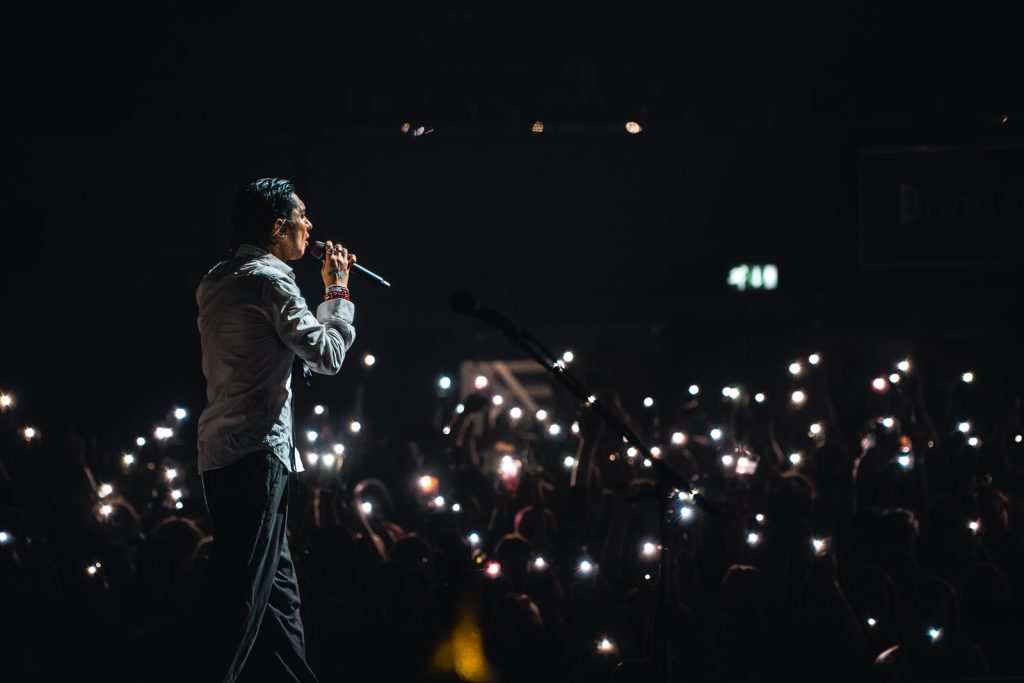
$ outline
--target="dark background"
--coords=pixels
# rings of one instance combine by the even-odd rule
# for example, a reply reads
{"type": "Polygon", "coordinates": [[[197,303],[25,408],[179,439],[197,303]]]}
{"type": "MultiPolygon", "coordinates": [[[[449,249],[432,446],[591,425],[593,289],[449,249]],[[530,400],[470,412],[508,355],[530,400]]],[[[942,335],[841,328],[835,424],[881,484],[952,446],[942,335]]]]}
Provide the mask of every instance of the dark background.
{"type": "MultiPolygon", "coordinates": [[[[813,350],[844,358],[909,350],[1018,383],[1021,369],[1012,329],[1019,311],[1019,213],[989,223],[980,250],[962,249],[979,226],[946,222],[942,259],[919,258],[916,249],[929,232],[899,243],[899,254],[863,252],[862,159],[878,148],[981,149],[969,166],[949,171],[1010,182],[1020,178],[1022,44],[1012,13],[983,4],[821,3],[799,7],[750,2],[574,2],[563,3],[346,3],[327,8],[146,4],[126,13],[5,11],[0,27],[4,96],[4,228],[0,389],[16,392],[22,418],[39,426],[147,434],[170,406],[181,403],[197,414],[205,403],[193,293],[201,275],[225,255],[231,203],[244,180],[269,175],[293,178],[316,226],[313,238],[342,240],[395,285],[387,292],[355,280],[359,352],[378,356],[365,399],[366,419],[388,425],[428,418],[436,374],[457,372],[460,359],[518,356],[502,337],[450,311],[447,296],[464,288],[556,347],[576,350],[584,376],[633,394],[677,391],[693,380],[741,381],[813,350]],[[734,292],[724,286],[728,267],[737,263],[778,263],[781,287],[775,292],[734,292]],[[405,121],[434,131],[416,138],[399,130],[405,121]],[[625,121],[640,121],[643,133],[627,135],[625,121]],[[530,134],[533,121],[544,121],[544,134],[530,134]]],[[[351,362],[337,378],[320,379],[299,401],[332,401],[344,415],[364,367],[351,362]]],[[[320,298],[317,266],[311,259],[294,264],[311,305],[320,298]]]]}

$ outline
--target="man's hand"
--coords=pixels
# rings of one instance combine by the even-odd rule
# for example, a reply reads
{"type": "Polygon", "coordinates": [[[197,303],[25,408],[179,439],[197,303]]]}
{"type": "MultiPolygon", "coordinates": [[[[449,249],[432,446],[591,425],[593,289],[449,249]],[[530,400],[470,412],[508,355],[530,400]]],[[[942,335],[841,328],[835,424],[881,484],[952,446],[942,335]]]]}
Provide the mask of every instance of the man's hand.
{"type": "Polygon", "coordinates": [[[326,241],[321,275],[325,286],[340,285],[348,287],[349,279],[349,269],[357,260],[355,254],[340,246],[335,247],[331,241],[326,241]]]}

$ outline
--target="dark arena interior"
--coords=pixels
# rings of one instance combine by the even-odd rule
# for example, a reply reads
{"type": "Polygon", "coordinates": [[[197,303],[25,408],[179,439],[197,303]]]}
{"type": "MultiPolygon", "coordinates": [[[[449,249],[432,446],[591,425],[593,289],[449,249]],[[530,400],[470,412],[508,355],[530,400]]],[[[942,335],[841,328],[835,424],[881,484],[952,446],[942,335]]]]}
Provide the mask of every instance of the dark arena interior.
{"type": "MultiPolygon", "coordinates": [[[[1020,328],[1024,205],[1024,42],[1012,8],[984,3],[581,2],[504,4],[460,1],[281,5],[159,3],[122,9],[11,6],[1,10],[5,235],[0,283],[0,681],[265,681],[495,683],[1024,680],[1024,459],[1020,328]],[[347,287],[357,333],[337,374],[295,375],[293,437],[304,471],[287,476],[286,548],[302,601],[295,608],[305,675],[281,661],[257,596],[256,641],[240,649],[237,677],[205,660],[204,576],[217,543],[208,511],[210,475],[197,464],[209,380],[198,326],[197,287],[229,249],[238,188],[256,178],[290,178],[314,239],[342,244],[392,285],[384,288],[354,271],[347,287]]],[[[290,264],[310,314],[344,308],[309,252],[290,264]]],[[[261,365],[235,359],[232,371],[263,382],[261,365]]],[[[292,354],[267,325],[266,339],[292,354]]]]}

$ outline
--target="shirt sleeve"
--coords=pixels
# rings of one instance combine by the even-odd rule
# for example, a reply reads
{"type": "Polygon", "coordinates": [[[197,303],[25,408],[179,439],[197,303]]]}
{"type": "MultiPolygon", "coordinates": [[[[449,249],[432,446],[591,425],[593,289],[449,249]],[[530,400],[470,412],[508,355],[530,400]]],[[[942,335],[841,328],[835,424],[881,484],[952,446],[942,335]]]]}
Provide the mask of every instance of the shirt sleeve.
{"type": "Polygon", "coordinates": [[[308,308],[295,282],[287,277],[270,277],[263,287],[263,303],[272,324],[282,342],[296,353],[315,373],[333,375],[340,371],[346,352],[355,340],[354,305],[344,298],[325,301],[319,305],[315,316],[308,308]]]}

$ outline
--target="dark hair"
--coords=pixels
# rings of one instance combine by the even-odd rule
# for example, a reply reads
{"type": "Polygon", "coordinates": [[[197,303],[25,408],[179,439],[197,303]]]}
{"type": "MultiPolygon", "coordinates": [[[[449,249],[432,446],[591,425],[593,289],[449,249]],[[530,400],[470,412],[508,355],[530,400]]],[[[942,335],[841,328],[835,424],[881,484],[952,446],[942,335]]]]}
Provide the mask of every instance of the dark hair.
{"type": "Polygon", "coordinates": [[[232,214],[231,248],[235,248],[245,243],[265,248],[270,244],[270,239],[274,229],[274,221],[279,218],[290,218],[292,210],[298,206],[293,198],[294,186],[290,180],[275,178],[264,178],[248,182],[238,194],[232,214]]]}

